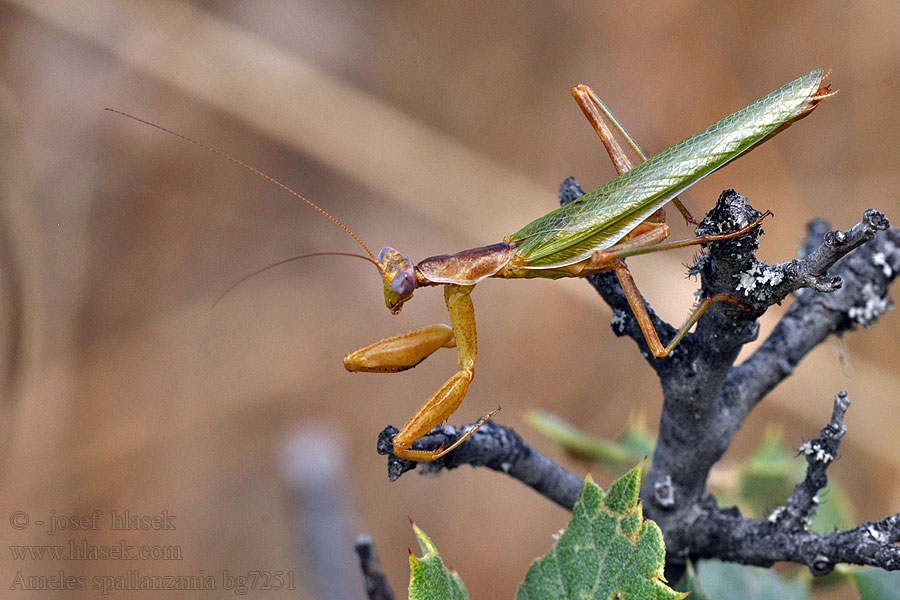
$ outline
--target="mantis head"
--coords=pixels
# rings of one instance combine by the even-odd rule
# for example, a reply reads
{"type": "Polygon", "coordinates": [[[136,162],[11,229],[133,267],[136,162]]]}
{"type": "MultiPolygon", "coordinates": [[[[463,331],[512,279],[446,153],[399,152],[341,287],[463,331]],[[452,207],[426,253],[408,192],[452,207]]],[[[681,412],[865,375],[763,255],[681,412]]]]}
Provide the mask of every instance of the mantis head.
{"type": "Polygon", "coordinates": [[[377,262],[383,277],[385,302],[392,314],[398,314],[401,310],[404,303],[412,297],[416,284],[415,270],[412,261],[391,247],[384,247],[379,253],[377,262]]]}

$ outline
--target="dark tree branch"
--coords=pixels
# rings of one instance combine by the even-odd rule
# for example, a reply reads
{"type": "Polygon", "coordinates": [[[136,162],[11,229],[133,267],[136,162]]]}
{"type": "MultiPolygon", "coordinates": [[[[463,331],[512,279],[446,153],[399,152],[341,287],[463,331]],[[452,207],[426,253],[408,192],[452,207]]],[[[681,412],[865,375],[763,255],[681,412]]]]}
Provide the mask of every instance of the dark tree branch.
{"type": "MultiPolygon", "coordinates": [[[[841,289],[831,294],[818,294],[809,289],[797,291],[797,299],[760,348],[743,363],[730,371],[726,385],[732,403],[739,405],[742,413],[746,415],[765,395],[790,374],[806,354],[832,334],[840,334],[861,325],[868,327],[890,307],[890,301],[886,299],[889,287],[900,271],[900,229],[889,229],[851,255],[837,263],[831,271],[842,280],[841,289]]],[[[814,239],[822,240],[823,232],[829,228],[823,221],[816,221],[809,226],[809,233],[803,249],[809,250],[814,239]]]]}
{"type": "Polygon", "coordinates": [[[818,493],[827,486],[828,481],[826,472],[828,467],[837,456],[841,440],[847,429],[843,422],[844,416],[850,404],[849,398],[846,392],[840,392],[836,397],[831,421],[822,429],[820,437],[805,442],[798,450],[806,456],[808,465],[806,477],[803,481],[796,484],[794,492],[784,507],[777,509],[768,519],[779,524],[788,531],[799,531],[807,529],[813,513],[819,503],[818,493]]]}
{"type": "Polygon", "coordinates": [[[874,239],[878,231],[883,231],[889,229],[889,222],[882,213],[870,209],[865,212],[861,221],[847,231],[836,230],[825,233],[819,246],[805,256],[786,263],[770,266],[757,261],[748,273],[744,274],[738,288],[743,290],[742,301],[750,303],[757,309],[762,310],[785,299],[789,294],[802,288],[809,288],[818,292],[834,292],[842,287],[842,277],[827,275],[826,271],[842,258],[863,244],[874,239]]]}
{"type": "Polygon", "coordinates": [[[829,574],[839,562],[880,567],[889,570],[900,570],[900,546],[895,545],[900,538],[900,514],[854,528],[825,535],[813,533],[808,530],[809,520],[818,503],[818,492],[827,485],[826,470],[836,457],[841,439],[847,430],[842,420],[851,401],[845,392],[836,395],[831,421],[823,428],[820,437],[801,444],[800,451],[806,455],[808,466],[806,478],[796,486],[794,492],[785,505],[775,510],[766,521],[743,518],[736,509],[720,510],[710,495],[698,507],[700,512],[692,527],[691,555],[696,558],[712,557],[760,566],[769,566],[780,561],[789,561],[807,565],[815,576],[829,574]]]}
{"type": "MultiPolygon", "coordinates": [[[[872,324],[890,305],[885,295],[900,269],[900,234],[879,211],[867,210],[860,222],[846,231],[829,231],[823,220],[812,223],[798,259],[771,266],[755,259],[759,227],[741,237],[711,243],[690,272],[700,276],[703,296],[726,295],[736,301],[715,303],[668,357],[654,360],[614,273],[600,273],[587,278],[613,310],[613,332],[631,337],[661,379],[663,407],[654,459],[641,491],[645,514],[662,528],[668,549],[669,566],[676,570],[687,557],[710,557],[767,566],[779,560],[808,564],[815,574],[827,573],[840,561],[900,569],[900,515],[828,535],[811,534],[805,527],[819,491],[826,483],[824,457],[834,456],[842,432],[846,397],[839,396],[831,423],[804,450],[811,461],[807,477],[772,522],[743,518],[736,509],[722,510],[705,490],[710,469],[724,454],[747,415],[772,388],[789,375],[804,356],[829,335],[872,324]],[[758,335],[757,319],[765,309],[793,293],[797,299],[763,345],[741,366],[733,366],[742,346],[758,335]]],[[[516,433],[490,421],[455,451],[433,463],[424,464],[388,458],[391,479],[416,466],[427,472],[469,464],[505,472],[569,509],[581,488],[581,480],[527,445],[516,433]]],[[[734,231],[756,221],[760,215],[741,195],[727,189],[697,229],[698,235],[734,231]]],[[[451,444],[463,433],[445,426],[434,430],[413,447],[432,450],[451,444]]],[[[573,177],[559,187],[562,205],[584,194],[573,177]]],[[[651,320],[664,342],[677,331],[648,308],[651,320]]],[[[387,428],[379,439],[379,453],[390,455],[395,429],[387,428]]]]}
{"type": "MultiPolygon", "coordinates": [[[[393,455],[392,441],[398,430],[390,425],[379,436],[377,449],[379,454],[388,455],[388,469],[389,477],[393,482],[405,472],[418,467],[421,473],[430,473],[457,468],[462,465],[481,466],[502,472],[518,480],[563,507],[571,510],[583,485],[582,479],[567,470],[529,445],[512,429],[488,421],[463,444],[452,452],[433,462],[416,462],[398,458],[393,455]]],[[[448,425],[436,429],[413,444],[413,449],[434,450],[451,445],[469,430],[465,427],[458,429],[448,425]]]]}
{"type": "Polygon", "coordinates": [[[817,494],[827,483],[826,469],[833,462],[846,429],[842,419],[850,403],[846,393],[836,395],[831,421],[822,429],[821,436],[802,444],[801,451],[807,456],[808,468],[806,478],[796,486],[794,493],[784,506],[775,510],[767,520],[745,519],[736,508],[720,509],[711,495],[706,494],[692,508],[690,521],[683,523],[682,533],[689,541],[691,558],[713,558],[766,567],[782,560],[807,565],[815,576],[830,573],[836,564],[845,563],[874,566],[890,570],[900,569],[900,546],[894,545],[900,538],[900,514],[851,529],[825,535],[809,532],[808,527],[810,515],[818,503],[817,494]]]}
{"type": "Polygon", "coordinates": [[[359,557],[361,570],[363,575],[366,593],[369,600],[394,600],[394,595],[381,568],[380,562],[375,551],[373,539],[368,535],[362,534],[357,538],[355,549],[359,557]]]}
{"type": "Polygon", "coordinates": [[[838,563],[874,566],[889,570],[900,570],[900,547],[888,540],[900,538],[900,514],[853,528],[825,535],[804,531],[788,531],[768,521],[743,518],[737,509],[722,510],[716,507],[714,499],[708,497],[707,502],[697,507],[697,515],[690,550],[692,558],[713,558],[745,564],[768,567],[779,561],[785,561],[808,565],[813,576],[829,574],[838,563]]]}

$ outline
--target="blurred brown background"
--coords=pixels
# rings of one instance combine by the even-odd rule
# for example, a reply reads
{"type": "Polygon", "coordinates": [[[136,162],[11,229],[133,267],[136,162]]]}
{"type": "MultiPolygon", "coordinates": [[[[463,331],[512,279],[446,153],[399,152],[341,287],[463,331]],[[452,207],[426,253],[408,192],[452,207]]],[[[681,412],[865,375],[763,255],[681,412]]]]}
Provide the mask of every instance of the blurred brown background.
{"type": "MultiPolygon", "coordinates": [[[[567,92],[577,82],[592,85],[650,153],[660,150],[817,66],[829,67],[839,94],[791,130],[693,188],[683,199],[702,216],[722,189],[731,186],[777,216],[767,222],[760,255],[772,262],[791,258],[809,220],[820,215],[845,228],[873,206],[897,220],[900,18],[898,2],[689,3],[511,2],[163,2],[14,0],[0,2],[0,326],[2,330],[2,528],[8,544],[154,544],[180,547],[183,561],[16,561],[0,548],[0,587],[7,589],[16,574],[80,576],[142,574],[215,574],[219,590],[171,595],[180,598],[225,598],[220,572],[294,570],[296,591],[256,592],[261,599],[330,597],[314,583],[329,563],[345,574],[341,593],[363,597],[355,564],[323,559],[303,532],[304,524],[327,523],[312,497],[302,500],[288,492],[280,461],[285,441],[300,430],[315,450],[297,476],[318,492],[337,490],[331,511],[347,518],[328,540],[345,554],[359,531],[371,532],[397,595],[405,596],[410,515],[426,530],[477,598],[511,598],[530,561],[547,550],[569,515],[521,485],[493,472],[464,469],[433,479],[410,474],[391,485],[373,443],[385,424],[399,424],[455,369],[455,352],[445,352],[405,375],[350,375],[340,366],[343,353],[381,337],[446,319],[440,293],[425,290],[396,318],[384,309],[379,278],[369,264],[337,258],[313,259],[264,273],[211,306],[227,285],[253,270],[291,255],[324,250],[358,251],[352,241],[315,212],[241,169],[177,140],[102,110],[106,105],[144,116],[221,148],[289,184],[350,225],[374,252],[387,243],[417,259],[496,241],[556,206],[556,185],[570,173],[591,188],[613,174],[601,146],[567,92]],[[95,512],[103,512],[100,530],[46,533],[46,525],[15,529],[4,521],[16,510],[38,519],[95,512]],[[105,522],[111,510],[176,514],[176,531],[110,531],[105,522]]],[[[469,422],[501,403],[499,419],[565,462],[521,422],[525,409],[547,408],[595,433],[614,436],[632,412],[656,423],[660,395],[655,379],[630,342],[609,332],[609,311],[584,282],[488,282],[474,293],[480,336],[478,377],[453,423],[469,422]]],[[[847,388],[853,400],[843,454],[833,470],[857,498],[858,519],[879,518],[900,508],[898,312],[891,312],[873,329],[821,347],[751,416],[726,462],[753,447],[767,423],[780,423],[790,444],[815,434],[830,414],[833,394],[847,388]]],[[[644,293],[664,316],[679,322],[689,309],[695,284],[683,278],[689,250],[630,260],[644,293]]],[[[13,591],[9,598],[44,598],[46,593],[13,591]]],[[[89,589],[53,597],[97,598],[89,589]]],[[[775,309],[764,318],[763,337],[778,317],[775,309]]],[[[151,593],[118,591],[112,597],[154,597],[151,593]]],[[[673,216],[675,236],[689,233],[673,216]]]]}

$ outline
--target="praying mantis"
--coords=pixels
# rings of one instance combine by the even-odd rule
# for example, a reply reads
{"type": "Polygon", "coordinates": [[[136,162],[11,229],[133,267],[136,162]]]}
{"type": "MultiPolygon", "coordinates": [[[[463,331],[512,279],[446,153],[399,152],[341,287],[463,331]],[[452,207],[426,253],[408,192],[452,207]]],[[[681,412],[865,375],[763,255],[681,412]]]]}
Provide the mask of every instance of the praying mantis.
{"type": "Polygon", "coordinates": [[[688,222],[696,223],[677,196],[699,180],[757,146],[811,112],[821,100],[833,94],[820,68],[787,84],[755,102],[649,159],[591,88],[580,84],[572,89],[573,96],[604,145],[619,176],[574,201],[539,218],[495,244],[446,255],[433,256],[416,263],[389,246],[382,249],[376,257],[354,233],[333,216],[292,189],[260,171],[209,146],[155,124],[112,109],[107,109],[174,135],[214,153],[258,175],[305,202],[339,226],[365,250],[367,256],[351,255],[374,263],[382,277],[386,307],[396,315],[419,287],[442,286],[451,325],[433,325],[374,342],[343,357],[344,368],[352,372],[396,372],[413,368],[439,349],[456,347],[458,370],[418,409],[393,438],[393,452],[399,458],[424,462],[436,460],[455,449],[498,411],[489,412],[452,445],[434,450],[412,449],[413,443],[449,418],[461,404],[474,377],[477,354],[476,325],[471,295],[476,284],[491,277],[514,279],[580,277],[606,271],[615,272],[653,357],[662,358],[671,352],[710,306],[719,301],[739,302],[724,294],[702,299],[670,342],[664,346],[651,321],[640,293],[624,261],[626,257],[739,237],[755,229],[766,215],[736,231],[669,242],[664,205],[672,201],[688,222]],[[634,166],[603,120],[607,120],[642,162],[634,166]]]}

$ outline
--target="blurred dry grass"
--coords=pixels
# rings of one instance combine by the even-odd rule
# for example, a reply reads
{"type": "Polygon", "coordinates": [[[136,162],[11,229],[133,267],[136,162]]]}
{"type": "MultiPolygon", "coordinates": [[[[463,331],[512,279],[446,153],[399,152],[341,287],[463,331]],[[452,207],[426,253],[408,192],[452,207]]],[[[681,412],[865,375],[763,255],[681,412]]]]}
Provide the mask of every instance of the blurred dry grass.
{"type": "MultiPolygon", "coordinates": [[[[372,532],[397,593],[406,587],[407,513],[427,531],[466,580],[473,597],[510,597],[531,559],[544,552],[568,515],[515,483],[493,473],[465,470],[429,480],[409,475],[391,486],[373,449],[376,433],[387,423],[399,424],[453,369],[452,353],[399,376],[350,376],[340,367],[342,353],[385,335],[446,319],[439,296],[425,291],[396,319],[383,310],[378,277],[362,262],[320,258],[259,276],[211,309],[215,297],[236,278],[283,257],[314,250],[354,250],[352,241],[303,205],[215,157],[101,110],[108,105],[151,118],[235,154],[301,191],[353,227],[374,249],[388,243],[418,258],[494,241],[555,206],[555,187],[569,173],[589,187],[611,177],[602,150],[567,93],[575,82],[592,84],[649,151],[661,149],[816,66],[830,67],[841,93],[787,133],[695,187],[685,199],[701,215],[723,187],[734,187],[777,216],[768,222],[761,255],[775,261],[792,256],[807,220],[820,215],[846,227],[872,206],[896,216],[900,9],[896,2],[755,4],[624,4],[481,2],[443,4],[351,2],[45,2],[19,0],[0,3],[0,202],[4,410],[2,512],[81,514],[97,509],[176,513],[178,531],[117,534],[106,530],[55,538],[36,528],[9,532],[10,543],[54,544],[81,538],[93,543],[179,544],[186,560],[126,566],[158,574],[297,568],[299,584],[310,581],[308,556],[291,548],[290,514],[276,458],[287,434],[313,422],[337,436],[346,453],[345,487],[354,528],[372,532]]],[[[532,406],[553,410],[595,432],[613,436],[634,410],[657,419],[659,391],[632,344],[609,333],[607,312],[582,281],[520,283],[488,282],[475,293],[481,347],[478,378],[454,422],[466,422],[501,403],[501,422],[523,428],[519,414],[532,406]]],[[[898,315],[892,312],[873,329],[846,337],[851,374],[830,347],[821,347],[749,419],[735,451],[752,447],[766,423],[781,422],[791,442],[814,434],[829,415],[833,393],[846,388],[854,401],[843,456],[833,470],[855,491],[860,519],[877,518],[900,507],[898,315]]],[[[658,311],[678,322],[689,308],[693,286],[681,276],[689,253],[631,260],[639,283],[658,311]]],[[[120,574],[122,563],[18,563],[4,558],[0,583],[7,585],[14,573],[120,574]]],[[[266,598],[309,597],[310,589],[266,598]]]]}

